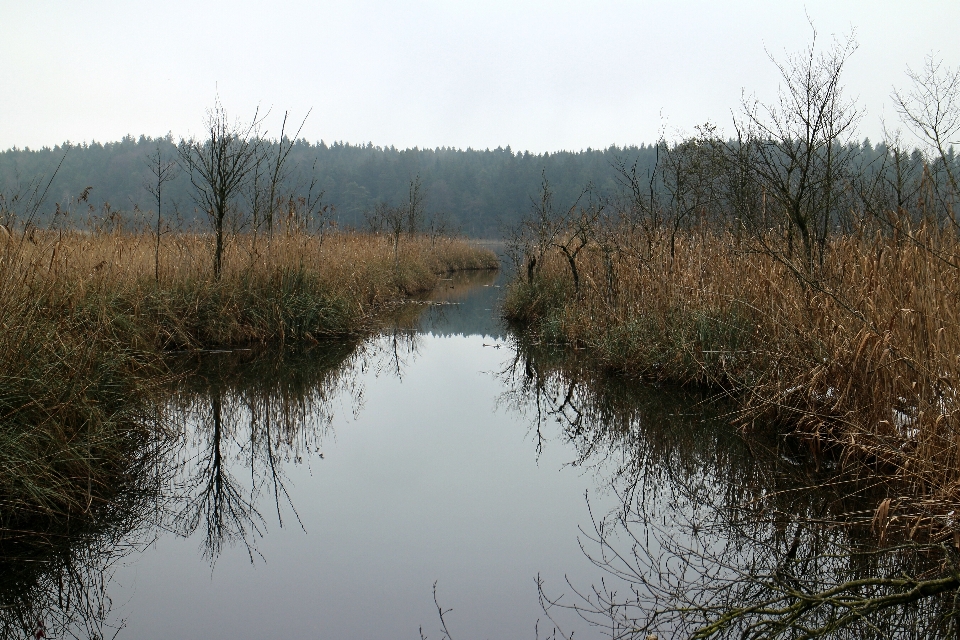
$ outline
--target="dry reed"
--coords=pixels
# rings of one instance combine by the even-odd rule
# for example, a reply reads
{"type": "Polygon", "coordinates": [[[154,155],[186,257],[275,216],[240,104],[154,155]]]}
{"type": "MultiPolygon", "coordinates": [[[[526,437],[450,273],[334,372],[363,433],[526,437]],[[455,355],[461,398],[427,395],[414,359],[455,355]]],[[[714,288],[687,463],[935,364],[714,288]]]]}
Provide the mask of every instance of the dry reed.
{"type": "Polygon", "coordinates": [[[159,281],[154,272],[155,237],[148,233],[26,230],[0,237],[0,546],[14,539],[76,523],[110,505],[112,487],[141,475],[155,435],[155,397],[167,371],[162,358],[163,351],[315,339],[325,335],[362,334],[376,328],[387,310],[404,299],[435,286],[439,274],[454,270],[497,267],[495,254],[455,240],[438,238],[404,238],[397,255],[389,238],[351,234],[329,234],[324,238],[303,233],[279,233],[271,240],[236,235],[227,242],[221,278],[212,278],[212,237],[198,234],[169,234],[161,242],[159,281]]]}
{"type": "Polygon", "coordinates": [[[221,278],[212,278],[212,236],[196,234],[176,234],[165,237],[160,254],[159,283],[154,279],[154,238],[149,234],[94,234],[72,231],[37,233],[9,254],[2,285],[7,300],[19,299],[43,313],[74,318],[90,331],[107,331],[128,346],[143,349],[191,348],[319,337],[323,335],[365,332],[375,325],[377,313],[386,306],[433,287],[439,274],[462,269],[496,268],[498,262],[492,252],[475,249],[460,241],[448,239],[406,238],[397,257],[386,237],[352,234],[318,236],[301,233],[279,234],[270,240],[234,235],[226,243],[221,278]]]}
{"type": "Polygon", "coordinates": [[[954,235],[926,228],[909,237],[867,234],[839,236],[829,241],[823,264],[807,272],[756,248],[770,243],[746,243],[730,233],[694,231],[678,237],[673,259],[668,245],[646,245],[645,239],[621,233],[617,257],[593,245],[579,256],[580,291],[575,292],[570,267],[559,251],[551,254],[531,281],[525,278],[513,284],[504,308],[507,317],[526,324],[541,340],[561,342],[587,351],[597,364],[620,373],[676,382],[706,384],[730,391],[742,401],[744,430],[771,429],[800,437],[816,455],[834,455],[848,472],[873,476],[889,483],[888,496],[874,515],[878,529],[897,524],[913,532],[920,528],[944,531],[954,524],[953,513],[960,501],[960,414],[956,389],[960,379],[960,243],[954,235]]]}

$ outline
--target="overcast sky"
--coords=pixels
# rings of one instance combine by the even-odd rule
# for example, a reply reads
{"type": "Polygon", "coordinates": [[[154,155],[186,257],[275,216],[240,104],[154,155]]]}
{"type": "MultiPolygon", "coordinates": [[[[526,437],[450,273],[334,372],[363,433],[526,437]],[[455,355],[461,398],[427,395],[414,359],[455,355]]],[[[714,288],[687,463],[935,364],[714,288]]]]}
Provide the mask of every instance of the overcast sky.
{"type": "Polygon", "coordinates": [[[493,1],[379,2],[153,0],[92,1],[0,0],[0,148],[53,145],[66,141],[115,140],[127,135],[199,134],[204,114],[218,92],[229,114],[249,118],[257,106],[273,110],[266,127],[275,136],[285,109],[298,119],[314,108],[302,132],[307,139],[398,146],[511,147],[538,152],[654,142],[663,130],[670,137],[709,120],[727,131],[744,91],[763,100],[775,99],[779,77],[766,52],[778,58],[806,47],[812,34],[806,15],[814,21],[822,45],[855,29],[859,47],[846,69],[845,88],[866,110],[859,137],[880,138],[880,121],[897,122],[889,97],[893,85],[905,85],[905,66],[919,67],[932,51],[953,67],[960,63],[960,1],[862,1],[562,2],[493,1]]]}

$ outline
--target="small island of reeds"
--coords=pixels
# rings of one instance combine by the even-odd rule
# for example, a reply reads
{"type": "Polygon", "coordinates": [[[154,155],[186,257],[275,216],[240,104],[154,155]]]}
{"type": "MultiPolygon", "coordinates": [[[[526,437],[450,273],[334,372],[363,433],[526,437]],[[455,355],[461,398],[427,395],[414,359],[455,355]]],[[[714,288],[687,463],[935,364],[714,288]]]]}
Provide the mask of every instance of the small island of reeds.
{"type": "Polygon", "coordinates": [[[200,232],[166,233],[158,247],[155,234],[112,228],[41,229],[23,225],[0,228],[0,433],[0,544],[34,544],[76,528],[111,504],[115,487],[136,481],[155,435],[155,391],[173,375],[165,364],[167,353],[270,345],[307,346],[329,337],[360,339],[381,327],[388,315],[410,297],[430,291],[444,273],[461,270],[498,268],[494,253],[459,239],[413,235],[395,238],[380,234],[345,232],[320,234],[291,229],[258,238],[240,233],[226,237],[218,275],[213,270],[214,235],[200,232]]]}

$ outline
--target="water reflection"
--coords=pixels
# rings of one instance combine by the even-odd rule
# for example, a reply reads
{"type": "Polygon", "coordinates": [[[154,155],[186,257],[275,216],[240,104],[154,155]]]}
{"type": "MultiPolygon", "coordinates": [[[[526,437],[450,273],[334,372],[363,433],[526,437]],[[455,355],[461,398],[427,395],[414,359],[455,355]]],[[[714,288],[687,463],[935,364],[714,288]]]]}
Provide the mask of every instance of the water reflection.
{"type": "Polygon", "coordinates": [[[421,333],[440,336],[467,335],[486,336],[495,339],[503,339],[506,333],[497,311],[501,292],[511,276],[504,268],[498,271],[469,271],[455,273],[441,280],[437,289],[430,294],[429,299],[424,300],[428,305],[424,312],[417,315],[409,326],[421,333]]]}
{"type": "MultiPolygon", "coordinates": [[[[299,595],[319,589],[344,612],[342,619],[322,621],[331,637],[357,634],[357,620],[370,616],[368,595],[380,585],[376,606],[403,610],[422,599],[429,617],[438,565],[464,577],[460,589],[517,599],[498,577],[480,585],[481,566],[539,558],[521,587],[535,593],[534,575],[541,569],[541,612],[563,632],[618,638],[673,637],[939,637],[956,633],[953,601],[959,574],[955,548],[921,530],[888,535],[883,549],[877,549],[878,532],[889,523],[875,516],[886,496],[866,478],[840,478],[830,460],[815,461],[785,440],[745,441],[731,424],[733,404],[707,394],[603,377],[584,365],[582,354],[508,338],[495,319],[498,275],[469,274],[448,282],[433,300],[397,317],[396,325],[373,340],[328,342],[303,350],[216,353],[170,362],[175,375],[158,403],[153,425],[135,430],[130,454],[112,487],[99,487],[93,510],[66,523],[6,526],[0,539],[0,620],[3,637],[109,637],[124,625],[109,594],[113,567],[130,552],[168,534],[194,545],[189,558],[221,573],[233,546],[262,572],[246,579],[265,581],[264,561],[281,557],[291,537],[265,550],[265,536],[281,528],[313,534],[328,512],[352,519],[289,551],[305,571],[284,577],[299,595]],[[295,485],[337,459],[329,454],[345,415],[360,433],[370,385],[394,382],[369,433],[352,451],[361,453],[322,478],[331,485],[297,493],[295,485]],[[576,547],[555,556],[535,555],[553,544],[561,508],[565,519],[581,525],[580,547],[595,565],[595,582],[574,570],[576,547]],[[562,460],[566,487],[578,486],[576,502],[553,502],[562,460]],[[518,496],[540,482],[538,513],[518,496]],[[540,460],[544,468],[523,469],[511,457],[540,460]],[[467,367],[494,374],[451,379],[467,367]],[[581,514],[583,483],[590,489],[589,512],[581,514]],[[402,581],[431,561],[421,582],[402,581]],[[502,436],[529,428],[527,441],[502,436]],[[373,576],[366,582],[348,580],[365,571],[373,576]],[[307,556],[310,544],[328,554],[307,556]],[[405,401],[411,418],[399,421],[405,401]]],[[[463,605],[446,620],[457,637],[475,637],[463,623],[463,605]]],[[[449,577],[440,583],[440,602],[445,611],[458,592],[449,577]]],[[[477,619],[505,618],[504,609],[487,603],[477,619]]],[[[319,618],[317,602],[305,600],[297,615],[319,618]]],[[[267,604],[279,618],[285,609],[282,594],[267,604]]],[[[398,624],[384,612],[386,629],[398,624]]],[[[534,633],[535,616],[522,626],[534,633]]],[[[212,574],[198,588],[210,590],[212,574]]],[[[555,537],[576,537],[565,529],[555,537]]]]}
{"type": "Polygon", "coordinates": [[[165,527],[186,538],[201,530],[204,556],[213,564],[225,545],[243,544],[252,562],[256,549],[256,539],[264,534],[266,523],[258,505],[265,502],[275,508],[280,526],[284,524],[284,510],[299,519],[285,484],[285,466],[310,461],[310,454],[319,454],[332,417],[328,400],[334,395],[349,394],[359,408],[363,393],[353,385],[353,370],[361,359],[356,343],[331,342],[303,352],[237,352],[208,355],[197,361],[182,361],[175,364],[182,373],[166,408],[183,445],[168,465],[177,470],[169,489],[177,506],[166,513],[165,527]]]}
{"type": "Polygon", "coordinates": [[[876,507],[885,497],[867,479],[837,476],[829,464],[809,459],[785,441],[746,441],[730,426],[729,403],[694,393],[605,378],[580,367],[579,355],[515,340],[515,358],[501,375],[507,388],[502,401],[529,417],[539,440],[546,423],[558,422],[563,438],[578,452],[573,464],[594,467],[618,503],[609,513],[592,513],[582,538],[584,552],[605,575],[595,584],[540,585],[544,613],[563,630],[585,623],[608,638],[736,637],[743,638],[799,637],[918,638],[958,634],[956,597],[960,576],[957,550],[915,530],[878,546],[876,507]]]}
{"type": "Polygon", "coordinates": [[[177,470],[170,485],[168,503],[180,506],[166,512],[165,527],[186,538],[201,530],[204,557],[213,565],[225,546],[243,545],[251,561],[258,555],[256,541],[267,531],[262,507],[273,510],[280,528],[293,521],[302,528],[301,518],[287,488],[287,467],[316,464],[324,458],[323,441],[331,435],[335,407],[358,415],[363,405],[364,391],[360,376],[369,369],[402,377],[405,366],[418,350],[417,332],[397,328],[370,342],[328,341],[303,351],[234,352],[204,356],[197,360],[176,363],[182,373],[166,408],[181,443],[175,459],[164,463],[177,470]]]}
{"type": "Polygon", "coordinates": [[[385,342],[328,341],[306,350],[257,352],[244,349],[170,361],[173,382],[162,394],[150,424],[135,425],[122,435],[130,440],[122,468],[114,469],[111,486],[93,486],[87,510],[61,521],[38,517],[34,523],[6,512],[0,534],[0,638],[63,637],[101,638],[114,635],[125,623],[114,613],[108,590],[113,567],[130,553],[142,550],[163,531],[190,538],[199,532],[203,557],[213,566],[225,547],[243,545],[251,562],[258,554],[256,541],[267,532],[263,508],[274,510],[280,527],[300,519],[287,488],[287,467],[311,464],[323,459],[323,440],[329,436],[334,406],[357,413],[363,405],[363,389],[357,376],[370,367],[399,374],[417,349],[416,333],[397,328],[385,342]]]}

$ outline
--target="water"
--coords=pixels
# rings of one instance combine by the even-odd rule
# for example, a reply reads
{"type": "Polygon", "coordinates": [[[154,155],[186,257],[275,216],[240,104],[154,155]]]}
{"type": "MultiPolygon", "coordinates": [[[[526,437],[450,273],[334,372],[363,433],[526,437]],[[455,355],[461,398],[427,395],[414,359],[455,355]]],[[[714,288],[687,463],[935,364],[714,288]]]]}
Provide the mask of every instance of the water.
{"type": "MultiPolygon", "coordinates": [[[[361,346],[343,365],[348,371],[323,400],[325,414],[303,446],[280,447],[286,495],[280,501],[279,515],[270,489],[252,501],[262,516],[261,534],[249,532],[211,557],[202,525],[186,536],[163,532],[144,551],[128,556],[116,570],[110,590],[115,616],[125,624],[121,635],[143,639],[181,637],[228,638],[286,637],[349,638],[418,637],[420,626],[429,637],[439,637],[439,619],[432,592],[434,582],[450,628],[470,638],[534,637],[535,625],[542,617],[535,580],[539,575],[552,584],[562,584],[564,577],[590,582],[598,573],[578,549],[578,528],[588,520],[586,494],[603,503],[594,470],[570,466],[575,452],[559,443],[539,447],[526,417],[504,405],[503,375],[514,357],[496,323],[496,303],[502,280],[488,274],[469,277],[470,291],[462,295],[463,281],[434,297],[460,303],[431,306],[420,321],[421,331],[388,334],[361,346]]],[[[248,495],[263,462],[249,463],[249,429],[239,426],[224,451],[242,495],[248,495]]],[[[203,458],[204,436],[187,436],[193,449],[185,458],[203,458]]],[[[231,418],[241,426],[250,420],[250,409],[236,409],[231,418]]],[[[188,424],[187,433],[210,431],[188,424]]]]}
{"type": "MultiPolygon", "coordinates": [[[[680,604],[737,606],[775,593],[752,577],[799,563],[810,590],[862,575],[933,566],[910,555],[850,561],[873,538],[867,529],[830,527],[844,513],[867,513],[876,496],[853,497],[849,486],[830,484],[830,469],[798,463],[796,452],[780,443],[745,442],[730,424],[730,406],[703,394],[599,376],[584,365],[583,354],[526,342],[498,324],[496,306],[506,275],[477,273],[451,278],[414,312],[399,313],[395,327],[368,341],[322,343],[306,351],[214,354],[174,364],[185,373],[171,388],[157,419],[169,433],[156,447],[156,464],[143,472],[141,495],[46,559],[3,566],[42,566],[38,574],[0,591],[18,623],[0,615],[5,638],[24,637],[20,628],[42,628],[46,637],[189,638],[443,638],[442,623],[455,639],[549,637],[555,621],[579,637],[600,637],[649,623],[663,638],[689,629],[690,621],[670,609],[680,604]],[[581,608],[573,612],[541,600],[542,596],[581,608]]],[[[934,607],[898,607],[870,622],[886,636],[923,637],[941,611],[934,607]]]]}

